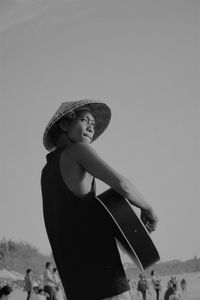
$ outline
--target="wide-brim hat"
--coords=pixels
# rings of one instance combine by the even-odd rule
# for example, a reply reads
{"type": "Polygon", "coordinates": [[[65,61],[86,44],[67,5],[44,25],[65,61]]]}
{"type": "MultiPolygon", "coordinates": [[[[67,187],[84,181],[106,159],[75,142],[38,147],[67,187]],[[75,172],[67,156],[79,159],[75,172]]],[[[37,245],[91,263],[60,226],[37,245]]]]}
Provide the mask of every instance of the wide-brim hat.
{"type": "Polygon", "coordinates": [[[51,131],[53,127],[59,120],[65,116],[69,116],[74,112],[80,109],[84,108],[88,109],[92,112],[93,116],[95,119],[95,132],[93,137],[92,142],[94,141],[104,132],[108,125],[110,121],[111,117],[111,111],[107,104],[94,100],[89,99],[85,99],[83,100],[67,102],[63,102],[50,120],[45,129],[45,131],[43,137],[43,142],[44,146],[48,151],[52,151],[56,148],[52,140],[51,133],[51,131]]]}

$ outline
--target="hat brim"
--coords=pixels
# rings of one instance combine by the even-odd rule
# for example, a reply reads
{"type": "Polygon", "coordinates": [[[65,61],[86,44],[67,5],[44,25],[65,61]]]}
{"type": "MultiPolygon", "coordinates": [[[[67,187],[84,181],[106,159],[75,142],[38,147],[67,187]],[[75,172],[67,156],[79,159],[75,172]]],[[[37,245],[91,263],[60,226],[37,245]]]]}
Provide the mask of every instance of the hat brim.
{"type": "Polygon", "coordinates": [[[51,119],[46,127],[43,137],[43,143],[45,148],[49,151],[53,151],[56,147],[52,141],[51,134],[51,130],[56,123],[62,118],[75,111],[81,108],[87,107],[91,110],[93,115],[95,119],[95,131],[92,142],[96,140],[105,130],[108,126],[110,122],[111,116],[111,111],[108,105],[102,102],[97,101],[88,99],[84,99],[84,100],[69,102],[63,102],[57,111],[51,119]]]}

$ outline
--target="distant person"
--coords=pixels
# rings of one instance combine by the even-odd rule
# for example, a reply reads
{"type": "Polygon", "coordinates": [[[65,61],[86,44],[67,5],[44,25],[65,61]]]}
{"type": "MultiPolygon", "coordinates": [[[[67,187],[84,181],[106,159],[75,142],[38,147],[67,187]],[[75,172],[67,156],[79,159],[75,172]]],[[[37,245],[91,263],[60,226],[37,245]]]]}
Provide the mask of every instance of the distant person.
{"type": "Polygon", "coordinates": [[[156,293],[156,300],[159,300],[160,296],[161,286],[161,280],[158,274],[155,270],[152,270],[151,273],[151,282],[154,289],[156,293]]]}
{"type": "Polygon", "coordinates": [[[177,289],[178,285],[178,280],[177,282],[176,276],[171,276],[169,282],[168,283],[168,287],[171,287],[172,285],[172,287],[177,289]]]}
{"type": "Polygon", "coordinates": [[[26,272],[24,280],[24,289],[27,293],[27,298],[25,299],[29,300],[33,291],[33,282],[32,273],[32,269],[27,269],[26,272]]]}
{"type": "Polygon", "coordinates": [[[164,295],[164,300],[169,300],[169,298],[170,296],[175,294],[175,290],[172,286],[168,286],[168,287],[164,295]]]}
{"type": "Polygon", "coordinates": [[[6,285],[0,288],[0,299],[3,300],[8,300],[10,299],[10,295],[12,292],[12,288],[8,285],[6,285]]]}
{"type": "MultiPolygon", "coordinates": [[[[38,292],[39,286],[38,282],[36,281],[34,281],[33,284],[33,290],[36,294],[38,292]]],[[[31,298],[31,300],[32,300],[32,299],[31,298]]]]}
{"type": "Polygon", "coordinates": [[[53,277],[52,271],[53,267],[51,262],[47,262],[45,268],[45,270],[43,274],[44,288],[44,292],[47,293],[47,300],[56,300],[56,290],[57,284],[53,277]]]}
{"type": "Polygon", "coordinates": [[[57,268],[54,267],[52,271],[52,275],[54,280],[57,284],[57,289],[59,287],[60,283],[60,279],[58,273],[57,268]]]}
{"type": "Polygon", "coordinates": [[[164,295],[164,300],[178,300],[180,297],[180,293],[178,289],[178,283],[176,277],[171,276],[170,281],[168,283],[167,289],[164,295]]]}
{"type": "Polygon", "coordinates": [[[53,268],[53,278],[56,283],[57,283],[57,287],[55,289],[56,299],[59,300],[64,300],[63,293],[61,286],[61,282],[58,274],[57,268],[53,268]]]}
{"type": "Polygon", "coordinates": [[[183,278],[180,283],[180,287],[183,294],[187,293],[187,282],[185,278],[183,278]]]}
{"type": "Polygon", "coordinates": [[[46,300],[48,296],[48,294],[44,292],[45,291],[41,288],[38,288],[37,292],[35,292],[35,293],[31,295],[31,300],[46,300]]]}
{"type": "Polygon", "coordinates": [[[130,290],[130,296],[131,300],[134,300],[134,294],[135,290],[137,287],[137,282],[133,280],[129,280],[130,290]]]}
{"type": "Polygon", "coordinates": [[[38,296],[38,300],[45,300],[47,297],[48,296],[46,292],[45,294],[45,291],[41,288],[39,288],[37,296],[38,296]]]}
{"type": "Polygon", "coordinates": [[[149,285],[145,275],[144,274],[140,274],[139,277],[140,278],[138,282],[137,289],[137,291],[141,293],[143,298],[143,300],[146,300],[147,292],[149,288],[149,285]]]}

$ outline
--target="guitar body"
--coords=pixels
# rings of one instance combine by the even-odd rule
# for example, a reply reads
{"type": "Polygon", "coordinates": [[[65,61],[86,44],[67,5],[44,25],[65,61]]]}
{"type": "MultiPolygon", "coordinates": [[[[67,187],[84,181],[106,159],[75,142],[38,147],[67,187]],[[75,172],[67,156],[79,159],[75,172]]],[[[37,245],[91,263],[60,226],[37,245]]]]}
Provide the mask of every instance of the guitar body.
{"type": "Polygon", "coordinates": [[[113,190],[112,189],[108,189],[97,197],[98,200],[107,212],[109,215],[114,225],[116,238],[122,247],[128,255],[134,262],[139,268],[142,271],[149,267],[160,259],[158,252],[150,237],[149,233],[144,225],[137,216],[128,201],[122,196],[113,190]]]}

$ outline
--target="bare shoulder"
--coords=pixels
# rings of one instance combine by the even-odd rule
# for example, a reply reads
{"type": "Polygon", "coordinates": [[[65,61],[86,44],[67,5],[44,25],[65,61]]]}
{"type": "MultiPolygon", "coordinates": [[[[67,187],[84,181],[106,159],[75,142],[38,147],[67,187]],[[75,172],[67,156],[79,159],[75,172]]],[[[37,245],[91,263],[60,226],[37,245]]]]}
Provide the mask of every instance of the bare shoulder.
{"type": "Polygon", "coordinates": [[[97,155],[96,151],[93,149],[91,145],[85,143],[79,142],[72,144],[65,148],[62,155],[64,157],[62,158],[70,159],[68,158],[73,159],[78,161],[83,157],[87,157],[89,155],[97,155]]]}
{"type": "Polygon", "coordinates": [[[76,196],[81,196],[85,195],[91,190],[91,186],[93,178],[87,171],[85,167],[81,165],[80,160],[81,162],[81,156],[84,155],[83,152],[87,151],[87,144],[86,146],[82,143],[75,143],[66,147],[63,151],[60,158],[60,168],[61,174],[66,185],[76,196]]]}
{"type": "Polygon", "coordinates": [[[92,177],[88,179],[91,181],[91,178],[94,177],[102,181],[117,191],[122,192],[121,184],[123,181],[123,186],[125,186],[125,181],[124,177],[113,168],[94,150],[90,144],[83,143],[79,142],[71,145],[66,149],[64,154],[65,156],[61,169],[63,172],[69,183],[69,177],[71,178],[72,174],[77,177],[80,183],[84,177],[85,180],[88,174],[92,177]]]}

